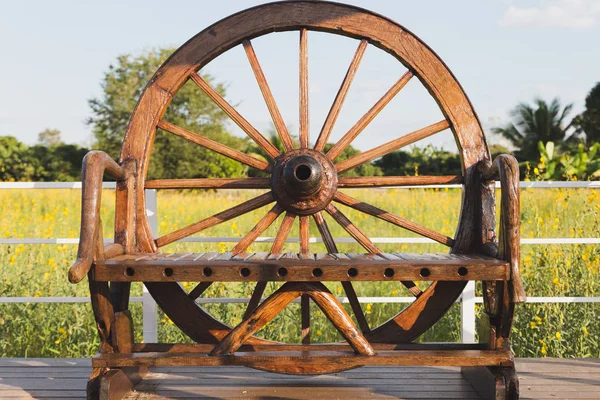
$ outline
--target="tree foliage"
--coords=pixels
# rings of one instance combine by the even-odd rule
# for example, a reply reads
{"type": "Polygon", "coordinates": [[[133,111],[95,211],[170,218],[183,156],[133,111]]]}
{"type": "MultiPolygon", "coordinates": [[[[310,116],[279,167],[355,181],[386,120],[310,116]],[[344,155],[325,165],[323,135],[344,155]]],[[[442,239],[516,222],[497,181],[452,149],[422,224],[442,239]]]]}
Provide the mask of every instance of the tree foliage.
{"type": "Polygon", "coordinates": [[[521,103],[514,108],[510,113],[512,121],[503,127],[492,128],[494,133],[499,134],[507,139],[516,147],[515,155],[520,161],[533,160],[539,158],[538,143],[540,141],[545,143],[550,141],[561,144],[567,137],[567,132],[572,126],[572,121],[567,123],[567,118],[572,109],[572,103],[562,107],[558,99],[554,99],[549,103],[539,98],[534,100],[533,106],[526,103],[521,103]]]}
{"type": "Polygon", "coordinates": [[[461,161],[458,154],[439,149],[429,145],[424,148],[414,147],[409,151],[399,150],[385,155],[375,162],[374,164],[382,170],[384,175],[389,176],[433,175],[461,175],[461,161]]]}
{"type": "Polygon", "coordinates": [[[598,82],[591,90],[587,96],[585,102],[585,108],[584,112],[577,116],[575,122],[577,124],[579,132],[585,134],[585,141],[588,146],[590,146],[594,143],[600,143],[600,82],[598,82]]]}
{"type": "MultiPolygon", "coordinates": [[[[95,147],[107,151],[114,159],[118,156],[129,119],[146,84],[158,68],[174,49],[156,49],[137,56],[123,55],[117,58],[115,65],[111,65],[102,82],[103,96],[89,100],[93,116],[87,121],[92,126],[95,139],[95,147]]],[[[239,163],[167,132],[158,131],[155,140],[148,173],[150,178],[186,178],[240,176],[246,172],[246,167],[239,163]]],[[[228,134],[225,128],[226,114],[193,83],[187,82],[175,95],[162,119],[203,136],[243,151],[247,150],[249,144],[247,140],[241,139],[228,134]]],[[[203,78],[209,82],[221,95],[225,97],[225,88],[223,84],[214,82],[211,76],[204,74],[203,78]]]]}

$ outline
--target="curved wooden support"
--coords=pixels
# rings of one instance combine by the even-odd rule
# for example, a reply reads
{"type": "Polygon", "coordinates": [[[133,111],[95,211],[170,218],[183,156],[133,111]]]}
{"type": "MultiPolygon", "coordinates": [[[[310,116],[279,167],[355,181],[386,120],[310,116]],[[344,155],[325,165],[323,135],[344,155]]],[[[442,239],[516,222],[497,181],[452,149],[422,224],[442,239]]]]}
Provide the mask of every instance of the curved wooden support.
{"type": "Polygon", "coordinates": [[[354,324],[352,320],[341,304],[321,282],[288,282],[283,285],[259,306],[244,320],[229,332],[230,333],[214,347],[210,355],[224,355],[233,353],[237,350],[255,333],[268,323],[292,301],[303,294],[308,295],[321,309],[336,328],[348,342],[358,355],[375,355],[375,351],[354,324]]]}
{"type": "MultiPolygon", "coordinates": [[[[104,173],[120,181],[124,181],[133,176],[135,166],[133,162],[127,162],[122,166],[117,163],[107,154],[101,151],[91,151],[84,156],[82,174],[82,198],[80,240],[76,262],[69,269],[68,278],[71,283],[79,283],[89,271],[94,260],[94,253],[97,245],[96,240],[100,226],[100,212],[103,177],[104,173]]],[[[123,246],[117,245],[120,249],[114,246],[110,247],[112,257],[118,253],[124,254],[123,246]]],[[[98,240],[102,240],[101,236],[98,240]]]]}
{"type": "Polygon", "coordinates": [[[499,249],[498,258],[502,259],[509,262],[511,267],[511,278],[509,282],[509,291],[512,296],[512,301],[516,303],[521,303],[526,301],[526,295],[524,290],[519,268],[520,260],[520,190],[518,162],[513,156],[507,155],[500,155],[495,158],[490,168],[483,172],[483,178],[490,181],[499,177],[501,189],[501,205],[499,235],[499,249]]]}

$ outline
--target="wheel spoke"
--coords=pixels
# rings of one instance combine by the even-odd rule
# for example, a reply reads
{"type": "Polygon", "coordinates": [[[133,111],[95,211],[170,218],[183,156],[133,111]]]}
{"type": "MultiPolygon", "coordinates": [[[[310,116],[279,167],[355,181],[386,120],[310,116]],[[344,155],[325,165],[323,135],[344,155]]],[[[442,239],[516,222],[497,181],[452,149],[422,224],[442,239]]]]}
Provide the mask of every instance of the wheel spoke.
{"type": "Polygon", "coordinates": [[[309,227],[309,216],[300,216],[300,253],[305,255],[309,253],[309,234],[310,236],[309,227]]]}
{"type": "Polygon", "coordinates": [[[313,217],[321,235],[324,243],[327,249],[328,253],[339,253],[333,237],[328,227],[323,215],[321,211],[314,214],[313,213],[313,217]]]}
{"type": "Polygon", "coordinates": [[[271,191],[261,195],[209,217],[180,229],[160,237],[155,240],[156,246],[161,247],[183,238],[247,213],[266,205],[274,201],[271,191]]]}
{"type": "Polygon", "coordinates": [[[257,282],[253,293],[249,301],[248,305],[244,314],[243,319],[247,319],[250,315],[256,308],[259,304],[261,300],[267,284],[267,282],[261,281],[262,282],[257,282]]]}
{"type": "Polygon", "coordinates": [[[463,180],[462,176],[379,176],[368,176],[364,177],[338,177],[338,187],[349,188],[374,187],[399,186],[428,185],[457,184],[462,184],[463,180]]]}
{"type": "Polygon", "coordinates": [[[209,282],[200,282],[193,290],[188,293],[188,297],[194,300],[195,300],[201,296],[208,288],[213,282],[209,282]]]}
{"type": "Polygon", "coordinates": [[[332,204],[330,203],[325,209],[332,217],[335,221],[339,224],[360,244],[370,253],[375,254],[380,254],[381,252],[365,234],[358,228],[339,210],[332,204]]]}
{"type": "Polygon", "coordinates": [[[269,178],[250,177],[252,178],[209,178],[187,179],[171,179],[149,180],[145,181],[145,189],[183,189],[185,188],[210,189],[264,189],[272,187],[271,186],[269,178]]]}
{"type": "Polygon", "coordinates": [[[299,61],[300,83],[299,81],[300,89],[300,134],[299,136],[300,148],[308,148],[309,144],[309,115],[308,82],[308,45],[307,40],[308,33],[307,29],[303,28],[300,31],[300,50],[299,61]]]}
{"type": "Polygon", "coordinates": [[[293,150],[293,143],[290,135],[284,122],[278,107],[275,101],[267,82],[252,45],[249,40],[246,40],[242,43],[262,94],[272,118],[274,125],[283,144],[287,151],[293,150]]]}
{"type": "MultiPolygon", "coordinates": [[[[329,204],[325,210],[360,244],[370,253],[375,254],[380,254],[382,253],[362,231],[358,228],[340,211],[332,204],[329,204]]],[[[410,290],[415,296],[419,296],[422,293],[415,283],[410,281],[402,281],[402,284],[410,290]]]]}
{"type": "Polygon", "coordinates": [[[366,127],[379,113],[409,81],[413,75],[409,70],[391,87],[369,111],[328,151],[327,156],[332,160],[333,160],[342,153],[345,149],[366,127]]]}
{"type": "Polygon", "coordinates": [[[190,77],[194,83],[218,105],[230,118],[268,154],[273,158],[275,158],[280,155],[279,150],[257,130],[232,106],[197,73],[192,73],[190,77]]]}
{"type": "Polygon", "coordinates": [[[454,242],[454,239],[417,224],[392,213],[386,211],[367,203],[358,200],[352,197],[338,191],[334,196],[334,200],[340,203],[393,224],[421,235],[448,246],[452,246],[454,242]]]}
{"type": "Polygon", "coordinates": [[[235,255],[245,251],[275,220],[283,211],[283,209],[279,204],[275,204],[271,210],[239,241],[236,245],[231,251],[233,255],[235,255]]]}
{"type": "Polygon", "coordinates": [[[162,129],[193,142],[218,153],[247,165],[258,169],[267,172],[271,170],[270,164],[254,157],[210,139],[204,137],[165,121],[163,120],[158,122],[157,126],[162,129]]]}
{"type": "Polygon", "coordinates": [[[271,253],[277,254],[281,252],[292,226],[295,218],[294,214],[288,212],[284,217],[279,230],[275,238],[271,249],[271,253]]]}
{"type": "MultiPolygon", "coordinates": [[[[359,302],[355,291],[351,282],[349,281],[343,281],[341,282],[354,314],[361,330],[364,334],[370,332],[370,328],[359,302]]],[[[328,252],[332,254],[338,253],[338,249],[332,235],[322,214],[322,212],[316,212],[313,216],[318,227],[328,252]]]]}
{"type": "Polygon", "coordinates": [[[355,156],[340,162],[335,165],[336,169],[339,173],[343,172],[362,164],[368,162],[420,140],[442,131],[449,127],[449,123],[447,120],[443,120],[429,126],[405,135],[401,137],[381,145],[373,149],[360,153],[355,156]]]}
{"type": "Polygon", "coordinates": [[[359,66],[367,46],[368,42],[365,40],[361,40],[342,83],[331,107],[320,133],[314,149],[322,152],[330,136],[340,111],[359,66]]]}
{"type": "Polygon", "coordinates": [[[301,340],[302,344],[310,344],[311,340],[310,339],[310,297],[305,294],[300,295],[301,303],[301,328],[302,326],[301,335],[301,340]]]}

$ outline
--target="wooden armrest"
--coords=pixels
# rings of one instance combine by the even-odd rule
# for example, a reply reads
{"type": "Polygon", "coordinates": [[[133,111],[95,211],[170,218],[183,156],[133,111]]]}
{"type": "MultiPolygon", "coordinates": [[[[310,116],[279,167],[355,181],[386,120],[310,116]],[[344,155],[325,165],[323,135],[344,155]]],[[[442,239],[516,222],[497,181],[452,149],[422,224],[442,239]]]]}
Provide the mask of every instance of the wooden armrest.
{"type": "Polygon", "coordinates": [[[509,262],[511,267],[511,278],[509,282],[509,288],[512,295],[512,300],[516,303],[526,302],[526,296],[519,270],[520,258],[520,187],[518,162],[512,155],[499,155],[494,160],[491,166],[482,173],[485,180],[499,180],[501,189],[501,203],[499,237],[499,258],[509,262]]]}
{"type": "MultiPolygon", "coordinates": [[[[73,283],[79,283],[89,271],[93,263],[97,248],[103,249],[102,244],[103,239],[101,231],[100,208],[103,179],[104,173],[119,181],[123,181],[134,175],[134,163],[125,163],[123,167],[117,163],[107,154],[101,151],[91,151],[84,156],[82,172],[82,203],[80,237],[77,259],[71,267],[68,274],[69,281],[73,283]]],[[[111,245],[109,252],[114,255],[117,248],[111,245]]],[[[124,252],[121,245],[121,250],[117,252],[124,252]]]]}

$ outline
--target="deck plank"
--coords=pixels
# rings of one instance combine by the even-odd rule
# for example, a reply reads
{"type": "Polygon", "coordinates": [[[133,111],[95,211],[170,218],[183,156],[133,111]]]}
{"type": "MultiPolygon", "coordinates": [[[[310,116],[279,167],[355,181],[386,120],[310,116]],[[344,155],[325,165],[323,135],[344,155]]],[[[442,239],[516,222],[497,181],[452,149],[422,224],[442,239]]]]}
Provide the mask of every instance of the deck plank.
{"type": "MultiPolygon", "coordinates": [[[[278,398],[295,399],[337,399],[342,398],[365,399],[478,399],[477,395],[461,376],[458,367],[364,367],[344,372],[327,375],[309,376],[291,376],[265,372],[235,366],[215,367],[190,367],[155,367],[126,399],[133,400],[155,400],[167,398],[274,399],[278,398]]],[[[32,399],[47,398],[80,399],[85,398],[85,387],[91,368],[90,359],[0,359],[0,399],[32,399]]],[[[600,399],[600,359],[518,359],[516,365],[520,379],[521,399],[600,399]]]]}

